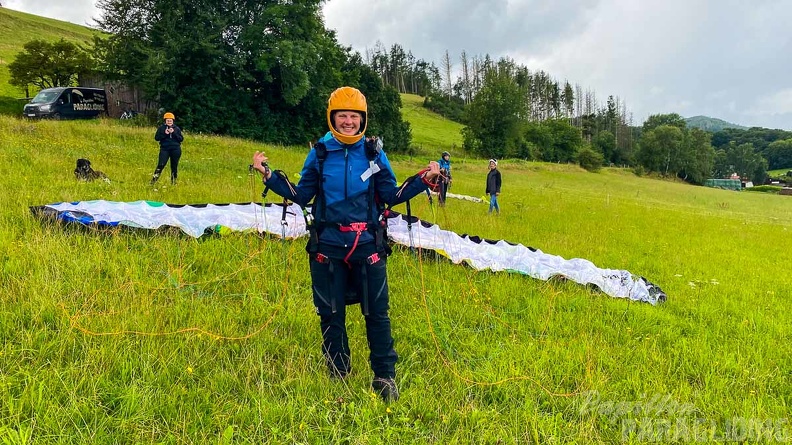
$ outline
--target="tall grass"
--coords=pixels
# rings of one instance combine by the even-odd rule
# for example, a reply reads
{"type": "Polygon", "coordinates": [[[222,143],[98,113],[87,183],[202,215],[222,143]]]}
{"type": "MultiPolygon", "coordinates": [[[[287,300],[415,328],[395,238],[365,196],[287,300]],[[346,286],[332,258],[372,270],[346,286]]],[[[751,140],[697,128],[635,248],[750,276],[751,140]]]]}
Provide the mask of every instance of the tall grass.
{"type": "Polygon", "coordinates": [[[424,98],[413,94],[401,94],[402,106],[401,110],[405,120],[411,123],[412,143],[419,153],[423,153],[439,157],[443,151],[449,151],[455,156],[460,155],[463,141],[461,131],[463,126],[456,122],[446,119],[435,113],[423,107],[424,98]]]}
{"type": "MultiPolygon", "coordinates": [[[[62,201],[102,199],[123,201],[148,200],[176,203],[245,202],[260,200],[261,184],[246,171],[253,150],[266,150],[274,167],[298,173],[305,148],[264,146],[250,141],[186,134],[179,184],[148,185],[158,155],[153,129],[122,127],[117,121],[37,122],[0,117],[0,256],[0,438],[6,443],[589,443],[671,441],[657,424],[699,418],[706,440],[714,440],[740,418],[752,425],[786,421],[792,395],[789,304],[792,281],[784,263],[792,248],[789,197],[724,191],[636,177],[625,170],[606,169],[595,175],[573,166],[520,162],[500,164],[504,182],[500,217],[488,217],[486,205],[450,199],[445,208],[431,209],[423,196],[413,200],[413,213],[453,231],[518,242],[561,256],[586,258],[603,268],[627,269],[663,287],[670,299],[658,307],[616,299],[570,282],[534,280],[517,274],[481,272],[439,258],[398,249],[390,259],[391,313],[399,358],[397,370],[402,399],[387,406],[371,394],[364,322],[354,308],[348,318],[354,372],[343,383],[329,380],[321,357],[318,321],[312,307],[304,244],[240,233],[193,239],[174,230],[147,231],[66,226],[33,218],[27,207],[62,201]],[[77,157],[86,157],[113,182],[77,183],[72,174],[77,157]],[[638,419],[651,427],[630,430],[638,419]]],[[[455,165],[453,193],[483,196],[487,162],[455,165]]],[[[425,164],[428,158],[393,162],[400,181],[425,164]]]]}

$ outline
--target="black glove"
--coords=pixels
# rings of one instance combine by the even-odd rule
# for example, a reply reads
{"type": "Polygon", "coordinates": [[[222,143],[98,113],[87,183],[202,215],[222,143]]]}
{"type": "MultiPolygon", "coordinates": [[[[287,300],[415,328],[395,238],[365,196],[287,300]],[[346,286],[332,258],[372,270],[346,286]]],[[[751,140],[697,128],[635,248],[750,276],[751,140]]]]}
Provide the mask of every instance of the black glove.
{"type": "Polygon", "coordinates": [[[382,151],[383,144],[381,139],[378,137],[370,137],[372,138],[367,138],[364,144],[367,154],[371,155],[375,155],[382,151]]]}

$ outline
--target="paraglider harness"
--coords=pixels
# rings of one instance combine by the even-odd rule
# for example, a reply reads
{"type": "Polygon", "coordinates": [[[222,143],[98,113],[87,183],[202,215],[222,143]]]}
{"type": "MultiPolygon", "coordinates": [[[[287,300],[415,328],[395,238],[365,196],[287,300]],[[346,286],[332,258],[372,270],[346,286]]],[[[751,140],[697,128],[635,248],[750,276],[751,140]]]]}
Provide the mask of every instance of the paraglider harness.
{"type": "MultiPolygon", "coordinates": [[[[387,217],[390,209],[379,204],[375,191],[376,174],[370,177],[367,194],[368,208],[366,222],[353,222],[346,226],[339,224],[338,229],[342,232],[355,232],[356,236],[352,247],[344,260],[348,265],[348,260],[356,248],[361,234],[365,231],[369,231],[374,237],[377,252],[366,259],[369,264],[374,264],[380,260],[380,255],[388,256],[392,252],[387,239],[387,217]]],[[[319,255],[319,237],[326,226],[326,205],[323,187],[323,168],[328,152],[326,147],[321,141],[314,145],[315,154],[318,162],[318,191],[314,202],[315,210],[313,215],[303,208],[307,229],[309,233],[309,239],[305,250],[312,255],[319,255]]],[[[364,142],[365,155],[372,169],[382,149],[381,143],[377,138],[364,142]]]]}
{"type": "MultiPolygon", "coordinates": [[[[367,195],[368,203],[367,222],[354,222],[347,226],[339,225],[338,229],[343,232],[356,232],[356,237],[353,245],[343,261],[350,267],[349,259],[356,248],[361,234],[365,231],[369,231],[374,237],[376,249],[375,253],[366,258],[367,265],[374,265],[392,253],[387,236],[387,219],[390,213],[390,205],[386,208],[378,202],[375,183],[376,177],[373,173],[370,178],[367,195]]],[[[328,151],[323,143],[319,142],[314,145],[315,154],[318,162],[318,189],[314,203],[314,213],[309,212],[305,207],[302,208],[303,214],[309,234],[309,239],[305,249],[311,257],[320,263],[329,264],[331,277],[333,273],[333,264],[330,259],[319,251],[319,238],[323,230],[330,225],[325,221],[326,206],[323,185],[323,169],[328,151]]],[[[348,291],[344,298],[345,305],[361,303],[363,315],[369,315],[368,291],[365,266],[361,270],[362,275],[362,295],[358,295],[353,287],[347,286],[348,291]]],[[[369,161],[370,168],[373,168],[382,148],[381,140],[373,139],[364,143],[366,156],[369,161]]],[[[413,249],[412,236],[412,219],[410,201],[406,201],[408,231],[410,238],[410,248],[413,249]]],[[[282,224],[286,226],[286,210],[289,202],[284,198],[282,224]]],[[[281,176],[288,184],[288,179],[283,171],[277,170],[271,173],[281,176]]],[[[332,313],[337,312],[335,299],[331,299],[330,303],[332,313]]],[[[266,196],[268,189],[267,185],[261,196],[266,196]]],[[[425,170],[416,175],[420,176],[425,170]]]]}
{"type": "MultiPolygon", "coordinates": [[[[367,195],[368,205],[367,222],[353,222],[346,226],[342,225],[337,226],[341,232],[354,232],[356,235],[354,243],[344,259],[347,267],[351,267],[349,259],[356,248],[360,237],[364,231],[369,231],[374,236],[376,251],[365,260],[368,266],[374,265],[392,253],[387,237],[387,217],[390,210],[379,204],[376,195],[376,175],[372,174],[369,180],[367,195]]],[[[303,208],[303,213],[309,235],[306,250],[312,258],[321,263],[329,264],[331,277],[333,273],[333,264],[330,259],[319,251],[319,238],[323,230],[330,225],[326,221],[326,205],[323,187],[323,168],[328,152],[323,142],[319,142],[314,145],[315,154],[318,162],[318,189],[314,203],[314,214],[309,213],[307,209],[303,208]]],[[[361,304],[361,309],[364,315],[369,315],[369,304],[366,267],[361,267],[361,275],[362,295],[359,295],[354,286],[347,286],[347,292],[344,297],[344,305],[361,304]]],[[[370,168],[373,168],[382,148],[380,140],[371,140],[364,143],[366,157],[369,161],[370,168]]],[[[330,299],[331,313],[337,312],[335,299],[330,299]]]]}

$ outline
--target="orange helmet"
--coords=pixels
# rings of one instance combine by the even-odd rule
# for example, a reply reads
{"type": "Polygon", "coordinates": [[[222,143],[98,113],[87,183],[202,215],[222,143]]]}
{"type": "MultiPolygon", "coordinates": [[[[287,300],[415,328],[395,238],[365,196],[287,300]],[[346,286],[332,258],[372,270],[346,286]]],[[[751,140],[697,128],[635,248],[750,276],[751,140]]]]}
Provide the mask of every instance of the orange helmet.
{"type": "Polygon", "coordinates": [[[345,144],[353,144],[359,141],[363,136],[365,132],[367,123],[367,104],[365,96],[358,90],[351,87],[346,86],[337,89],[331,94],[328,102],[327,115],[327,120],[330,131],[336,139],[345,144]],[[355,111],[362,114],[361,125],[358,134],[354,135],[345,135],[336,130],[333,124],[333,113],[342,110],[355,111]]]}
{"type": "Polygon", "coordinates": [[[175,118],[174,114],[170,112],[165,112],[163,116],[163,119],[175,119],[175,118]]]}

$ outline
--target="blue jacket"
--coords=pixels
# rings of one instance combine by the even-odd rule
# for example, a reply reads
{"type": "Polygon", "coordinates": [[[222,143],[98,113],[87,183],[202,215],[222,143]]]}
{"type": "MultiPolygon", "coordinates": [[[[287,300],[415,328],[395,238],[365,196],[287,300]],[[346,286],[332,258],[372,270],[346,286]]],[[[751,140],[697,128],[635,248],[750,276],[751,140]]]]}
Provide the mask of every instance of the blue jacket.
{"type": "MultiPolygon", "coordinates": [[[[344,144],[336,140],[329,131],[319,142],[325,145],[327,153],[323,168],[323,189],[325,201],[324,223],[320,228],[321,232],[319,242],[323,244],[351,248],[356,237],[356,232],[342,232],[338,225],[347,226],[354,222],[377,223],[381,212],[376,202],[369,202],[368,193],[369,183],[374,179],[374,199],[383,205],[397,205],[425,191],[428,186],[417,175],[408,179],[399,187],[385,152],[381,150],[372,162],[380,170],[371,176],[364,175],[370,168],[370,162],[366,155],[364,144],[365,138],[352,145],[344,144]]],[[[316,155],[316,150],[312,149],[305,160],[300,179],[296,187],[286,178],[273,174],[266,184],[273,192],[304,207],[315,197],[319,190],[319,162],[316,155]]],[[[361,234],[358,244],[374,243],[374,236],[369,230],[361,234]]],[[[320,205],[313,205],[312,214],[315,221],[320,222],[322,218],[320,205]]]]}
{"type": "Polygon", "coordinates": [[[451,164],[450,160],[445,160],[443,156],[437,161],[440,169],[444,169],[446,172],[446,176],[450,178],[451,176],[451,164]]]}

